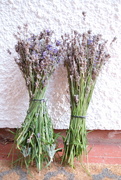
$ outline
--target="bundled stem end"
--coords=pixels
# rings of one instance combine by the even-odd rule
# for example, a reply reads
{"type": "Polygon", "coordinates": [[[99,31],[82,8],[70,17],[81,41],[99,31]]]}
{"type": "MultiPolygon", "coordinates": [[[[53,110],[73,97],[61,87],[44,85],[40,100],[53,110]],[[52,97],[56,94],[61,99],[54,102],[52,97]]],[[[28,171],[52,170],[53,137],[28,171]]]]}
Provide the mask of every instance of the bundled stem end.
{"type": "Polygon", "coordinates": [[[64,155],[62,160],[62,164],[63,163],[69,164],[71,167],[74,167],[74,160],[75,156],[77,158],[81,158],[81,157],[84,153],[85,151],[86,153],[87,143],[87,135],[85,123],[85,118],[80,119],[78,118],[74,118],[72,119],[71,120],[69,130],[67,132],[66,137],[64,141],[64,155]]]}

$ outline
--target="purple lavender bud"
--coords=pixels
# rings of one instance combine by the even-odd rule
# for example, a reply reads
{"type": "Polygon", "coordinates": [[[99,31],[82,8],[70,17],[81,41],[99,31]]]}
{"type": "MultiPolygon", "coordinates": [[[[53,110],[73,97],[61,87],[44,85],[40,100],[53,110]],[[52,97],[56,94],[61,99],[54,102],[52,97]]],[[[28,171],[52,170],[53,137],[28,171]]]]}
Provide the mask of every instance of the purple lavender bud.
{"type": "Polygon", "coordinates": [[[46,30],[47,35],[49,36],[51,33],[51,31],[50,30],[46,30]]]}
{"type": "Polygon", "coordinates": [[[98,64],[99,63],[98,58],[95,58],[93,65],[93,67],[96,67],[98,64]]]}
{"type": "Polygon", "coordinates": [[[47,45],[47,50],[51,51],[53,49],[52,46],[53,45],[47,45]]]}
{"type": "Polygon", "coordinates": [[[49,51],[53,52],[53,48],[51,47],[50,46],[49,51]]]}
{"type": "Polygon", "coordinates": [[[35,50],[34,52],[33,50],[32,55],[34,55],[35,58],[38,58],[38,54],[35,50]]]}
{"type": "Polygon", "coordinates": [[[56,46],[58,46],[62,43],[61,42],[57,40],[56,42],[56,46]]]}
{"type": "Polygon", "coordinates": [[[27,40],[29,43],[32,39],[33,38],[28,38],[27,40]]]}
{"type": "Polygon", "coordinates": [[[36,37],[34,34],[31,36],[31,41],[35,41],[36,37]]]}
{"type": "Polygon", "coordinates": [[[55,60],[53,56],[50,56],[50,60],[53,61],[55,60]]]}
{"type": "Polygon", "coordinates": [[[30,45],[29,48],[32,49],[33,49],[33,45],[30,45]]]}
{"type": "Polygon", "coordinates": [[[38,58],[39,56],[37,52],[35,55],[35,58],[38,58]]]}
{"type": "Polygon", "coordinates": [[[53,51],[54,54],[57,54],[58,53],[58,49],[55,48],[53,51]]]}
{"type": "Polygon", "coordinates": [[[47,52],[45,50],[43,53],[43,57],[46,57],[47,56],[47,52]]]}
{"type": "Polygon", "coordinates": [[[36,55],[37,54],[35,50],[31,52],[33,53],[31,54],[36,55]]]}
{"type": "Polygon", "coordinates": [[[88,45],[91,45],[93,42],[93,40],[88,39],[87,42],[88,45]]]}

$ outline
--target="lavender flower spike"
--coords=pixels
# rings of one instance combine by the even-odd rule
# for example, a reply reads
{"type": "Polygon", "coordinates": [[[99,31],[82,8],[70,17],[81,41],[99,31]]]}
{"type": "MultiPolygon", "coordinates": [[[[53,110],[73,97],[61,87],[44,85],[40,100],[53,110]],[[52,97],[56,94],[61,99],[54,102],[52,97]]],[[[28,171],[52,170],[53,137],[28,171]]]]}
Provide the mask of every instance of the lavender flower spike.
{"type": "Polygon", "coordinates": [[[43,53],[43,57],[46,57],[47,56],[47,52],[45,50],[43,53]]]}
{"type": "Polygon", "coordinates": [[[58,39],[56,42],[56,46],[59,46],[61,43],[58,39]]]}
{"type": "Polygon", "coordinates": [[[54,54],[57,54],[58,53],[58,49],[56,47],[53,51],[54,54]]]}
{"type": "Polygon", "coordinates": [[[51,33],[51,31],[50,30],[46,30],[47,35],[49,36],[51,33]]]}
{"type": "Polygon", "coordinates": [[[52,49],[52,45],[47,45],[47,50],[51,51],[52,49]]]}
{"type": "Polygon", "coordinates": [[[93,42],[93,40],[88,39],[87,42],[88,45],[91,45],[93,42]]]}

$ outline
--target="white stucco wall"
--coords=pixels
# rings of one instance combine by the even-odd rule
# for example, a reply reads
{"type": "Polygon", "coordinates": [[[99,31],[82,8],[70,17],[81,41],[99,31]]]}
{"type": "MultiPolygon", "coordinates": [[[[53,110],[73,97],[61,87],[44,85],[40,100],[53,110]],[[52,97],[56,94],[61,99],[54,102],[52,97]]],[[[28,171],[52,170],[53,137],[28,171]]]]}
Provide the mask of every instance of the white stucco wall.
{"type": "MultiPolygon", "coordinates": [[[[70,32],[72,28],[82,32],[85,31],[84,25],[82,19],[82,11],[88,12],[86,21],[87,29],[91,29],[96,34],[100,33],[106,39],[110,42],[115,35],[117,38],[117,42],[112,45],[110,49],[111,58],[109,62],[105,67],[99,77],[96,86],[91,103],[88,110],[87,121],[87,129],[108,129],[121,130],[121,58],[121,0],[49,0],[0,0],[0,128],[8,127],[12,128],[19,127],[24,120],[28,106],[29,99],[27,90],[25,84],[25,82],[18,67],[15,63],[13,58],[15,54],[14,47],[16,43],[13,33],[17,33],[17,25],[23,26],[24,23],[28,23],[29,29],[32,33],[37,33],[44,28],[54,30],[56,35],[58,38],[65,32],[70,32]],[[13,54],[11,56],[7,53],[7,49],[10,49],[13,54]]],[[[61,64],[53,76],[48,87],[47,93],[49,112],[53,120],[54,128],[59,129],[67,129],[69,124],[69,117],[70,113],[69,104],[68,86],[66,74],[66,71],[61,64]]]]}

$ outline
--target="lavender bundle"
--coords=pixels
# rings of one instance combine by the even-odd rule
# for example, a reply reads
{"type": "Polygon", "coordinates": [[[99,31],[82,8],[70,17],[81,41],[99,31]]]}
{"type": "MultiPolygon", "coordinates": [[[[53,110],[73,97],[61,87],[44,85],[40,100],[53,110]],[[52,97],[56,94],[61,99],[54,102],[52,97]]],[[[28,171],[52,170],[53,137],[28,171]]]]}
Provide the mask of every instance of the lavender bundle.
{"type": "Polygon", "coordinates": [[[74,157],[79,157],[83,154],[82,153],[86,151],[87,143],[87,139],[86,124],[85,126],[86,121],[86,117],[87,111],[92,95],[95,86],[96,80],[100,72],[102,67],[110,57],[110,56],[106,51],[106,45],[107,41],[103,40],[101,36],[102,35],[92,35],[90,30],[89,32],[82,34],[77,33],[79,32],[74,31],[71,35],[65,34],[65,36],[62,36],[63,42],[64,44],[63,55],[65,62],[66,67],[67,67],[69,87],[70,91],[70,100],[71,116],[69,129],[67,132],[66,138],[64,140],[64,151],[63,162],[67,163],[73,167],[74,163],[74,157]]]}
{"type": "Polygon", "coordinates": [[[27,168],[35,162],[38,170],[41,170],[44,164],[46,166],[50,164],[53,160],[54,155],[58,149],[56,149],[56,136],[54,133],[52,124],[51,119],[48,114],[45,97],[45,92],[47,87],[48,81],[50,77],[54,71],[60,59],[60,52],[59,48],[60,42],[58,41],[52,42],[52,31],[44,31],[37,35],[33,35],[28,39],[23,40],[17,36],[18,42],[15,48],[17,53],[19,57],[15,60],[19,67],[22,73],[26,83],[28,90],[30,99],[29,106],[25,120],[23,123],[21,128],[16,131],[15,139],[16,147],[21,151],[22,157],[18,160],[25,163],[27,168]]]}

